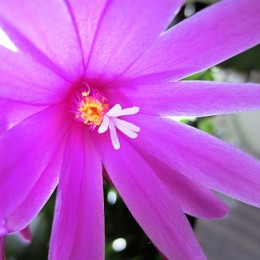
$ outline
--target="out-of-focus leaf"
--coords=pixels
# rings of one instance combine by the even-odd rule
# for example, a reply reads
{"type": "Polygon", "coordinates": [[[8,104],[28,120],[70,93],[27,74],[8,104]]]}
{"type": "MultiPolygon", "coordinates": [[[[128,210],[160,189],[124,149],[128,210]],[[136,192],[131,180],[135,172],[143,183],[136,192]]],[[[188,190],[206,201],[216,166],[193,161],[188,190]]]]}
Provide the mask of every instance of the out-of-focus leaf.
{"type": "Polygon", "coordinates": [[[213,81],[214,79],[214,77],[213,77],[211,69],[208,69],[208,70],[194,74],[185,78],[184,80],[202,80],[213,81]]]}
{"type": "Polygon", "coordinates": [[[213,135],[215,134],[215,131],[214,126],[212,122],[212,118],[210,117],[208,118],[200,118],[197,123],[197,127],[203,131],[209,133],[213,135]]]}
{"type": "Polygon", "coordinates": [[[219,66],[227,68],[231,68],[236,70],[248,72],[252,70],[260,70],[260,45],[257,45],[257,46],[230,59],[220,64],[219,66]]]}

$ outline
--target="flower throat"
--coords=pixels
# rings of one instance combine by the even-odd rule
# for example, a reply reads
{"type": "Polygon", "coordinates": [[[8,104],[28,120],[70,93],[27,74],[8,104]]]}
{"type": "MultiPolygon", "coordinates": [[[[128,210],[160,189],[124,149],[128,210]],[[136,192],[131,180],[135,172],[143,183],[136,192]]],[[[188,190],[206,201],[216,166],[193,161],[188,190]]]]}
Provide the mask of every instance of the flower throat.
{"type": "Polygon", "coordinates": [[[109,106],[106,99],[105,99],[97,90],[93,89],[90,90],[90,88],[85,91],[81,92],[81,99],[78,105],[79,105],[75,114],[75,118],[84,123],[88,125],[92,128],[94,128],[102,123],[103,119],[105,115],[109,109],[109,106]]]}
{"type": "Polygon", "coordinates": [[[77,92],[72,101],[72,112],[74,115],[76,120],[83,123],[88,126],[92,131],[99,125],[98,132],[100,134],[105,133],[109,128],[111,140],[114,148],[117,150],[120,148],[120,144],[116,129],[117,129],[130,138],[134,138],[138,137],[137,132],[141,131],[139,127],[129,122],[119,118],[118,117],[129,115],[136,115],[139,111],[139,107],[133,106],[135,107],[126,108],[122,109],[121,105],[119,104],[114,105],[110,110],[108,101],[98,90],[94,88],[90,88],[87,83],[83,83],[82,87],[77,92]]]}

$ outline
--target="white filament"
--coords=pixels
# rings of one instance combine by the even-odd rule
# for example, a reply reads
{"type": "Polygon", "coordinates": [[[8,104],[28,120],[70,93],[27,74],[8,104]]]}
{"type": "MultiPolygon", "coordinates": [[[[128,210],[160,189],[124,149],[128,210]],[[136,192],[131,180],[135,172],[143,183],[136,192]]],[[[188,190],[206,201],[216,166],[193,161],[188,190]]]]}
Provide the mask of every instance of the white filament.
{"type": "Polygon", "coordinates": [[[115,117],[120,116],[120,112],[122,111],[122,107],[118,104],[115,105],[105,114],[110,117],[115,117]]]}
{"type": "Polygon", "coordinates": [[[109,118],[105,115],[101,124],[98,130],[99,135],[100,134],[106,132],[109,126],[109,118]]]}
{"type": "Polygon", "coordinates": [[[134,139],[138,136],[137,134],[140,130],[140,128],[132,123],[126,121],[118,118],[116,117],[127,115],[133,115],[138,113],[139,111],[139,107],[134,107],[122,109],[122,107],[118,104],[117,104],[111,108],[106,114],[98,130],[99,135],[100,134],[106,132],[109,128],[110,132],[111,139],[114,149],[118,150],[120,148],[120,144],[116,129],[116,128],[130,138],[134,139]]]}

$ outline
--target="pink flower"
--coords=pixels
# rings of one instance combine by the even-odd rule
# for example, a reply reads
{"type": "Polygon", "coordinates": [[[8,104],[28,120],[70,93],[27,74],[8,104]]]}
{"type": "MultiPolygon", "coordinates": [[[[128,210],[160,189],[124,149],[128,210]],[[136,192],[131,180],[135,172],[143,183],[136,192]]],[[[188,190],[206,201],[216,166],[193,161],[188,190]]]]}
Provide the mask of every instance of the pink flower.
{"type": "Polygon", "coordinates": [[[183,212],[197,217],[212,219],[224,217],[228,209],[211,190],[215,190],[255,206],[260,206],[260,166],[259,162],[213,137],[188,126],[166,119],[165,115],[204,116],[260,109],[260,86],[256,84],[236,84],[209,82],[179,81],[184,77],[208,68],[259,43],[260,23],[259,19],[260,5],[259,0],[223,0],[165,31],[174,14],[183,5],[183,0],[137,0],[111,1],[101,0],[33,1],[1,0],[0,5],[0,26],[12,42],[12,48],[0,45],[0,96],[1,122],[0,171],[1,175],[0,192],[0,234],[4,235],[24,229],[35,218],[58,184],[57,200],[49,254],[49,259],[104,259],[104,232],[102,163],[106,168],[109,178],[118,190],[133,215],[159,250],[169,259],[205,259],[183,212]]]}

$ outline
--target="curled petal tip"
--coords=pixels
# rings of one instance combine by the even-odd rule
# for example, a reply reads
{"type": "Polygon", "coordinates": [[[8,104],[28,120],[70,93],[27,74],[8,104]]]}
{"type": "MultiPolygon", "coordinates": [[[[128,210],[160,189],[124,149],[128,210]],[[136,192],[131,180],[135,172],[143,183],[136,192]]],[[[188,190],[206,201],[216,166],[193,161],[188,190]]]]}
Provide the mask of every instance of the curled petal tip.
{"type": "Polygon", "coordinates": [[[32,234],[29,226],[25,228],[19,232],[19,236],[21,237],[24,242],[29,243],[32,241],[32,234]]]}

